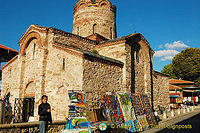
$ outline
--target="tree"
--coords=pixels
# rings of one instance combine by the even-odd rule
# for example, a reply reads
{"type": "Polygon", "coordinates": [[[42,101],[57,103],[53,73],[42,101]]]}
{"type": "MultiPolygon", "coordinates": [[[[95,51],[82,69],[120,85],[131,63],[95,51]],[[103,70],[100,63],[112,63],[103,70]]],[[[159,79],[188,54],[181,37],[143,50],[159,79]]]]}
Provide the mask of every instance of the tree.
{"type": "Polygon", "coordinates": [[[180,51],[182,52],[178,54],[173,58],[172,62],[172,66],[173,74],[175,74],[176,77],[181,79],[186,80],[197,82],[199,82],[200,78],[200,49],[196,48],[185,48],[187,49],[180,51]]]}
{"type": "Polygon", "coordinates": [[[170,79],[178,79],[174,73],[173,72],[172,63],[169,64],[165,66],[164,67],[161,71],[161,72],[170,76],[170,79]]]}

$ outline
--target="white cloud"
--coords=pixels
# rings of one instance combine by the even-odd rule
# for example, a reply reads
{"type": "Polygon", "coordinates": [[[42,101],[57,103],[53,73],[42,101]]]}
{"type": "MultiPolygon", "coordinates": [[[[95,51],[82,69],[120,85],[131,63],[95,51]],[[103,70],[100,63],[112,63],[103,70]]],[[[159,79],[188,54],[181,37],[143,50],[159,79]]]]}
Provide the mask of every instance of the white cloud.
{"type": "Polygon", "coordinates": [[[177,49],[182,48],[180,49],[184,48],[189,47],[181,41],[175,41],[172,43],[167,43],[163,46],[165,46],[165,48],[170,49],[177,49]]]}
{"type": "Polygon", "coordinates": [[[167,57],[172,56],[172,57],[179,53],[177,50],[162,50],[158,51],[155,51],[155,52],[154,56],[157,57],[167,57]]]}
{"type": "Polygon", "coordinates": [[[175,55],[181,52],[178,52],[187,47],[189,47],[181,41],[175,41],[171,43],[167,43],[163,45],[165,46],[161,45],[159,45],[159,49],[161,49],[165,48],[165,50],[163,50],[155,51],[154,57],[155,55],[155,57],[159,57],[162,59],[160,59],[161,61],[172,60],[175,55]]]}
{"type": "Polygon", "coordinates": [[[162,58],[161,57],[161,61],[172,60],[173,58],[173,56],[166,56],[162,58]]]}

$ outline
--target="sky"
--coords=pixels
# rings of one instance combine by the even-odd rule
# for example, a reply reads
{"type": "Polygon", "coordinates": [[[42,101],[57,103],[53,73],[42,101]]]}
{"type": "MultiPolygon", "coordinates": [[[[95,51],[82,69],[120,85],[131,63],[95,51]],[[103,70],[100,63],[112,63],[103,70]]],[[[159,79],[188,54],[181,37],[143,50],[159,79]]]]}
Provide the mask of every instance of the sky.
{"type": "MultiPolygon", "coordinates": [[[[113,4],[117,6],[117,30],[118,38],[135,32],[140,33],[147,39],[155,53],[153,61],[153,68],[157,71],[161,71],[165,65],[171,63],[173,57],[187,47],[191,47],[200,48],[200,0],[110,0],[113,4]]],[[[73,14],[73,7],[77,0],[9,0],[0,0],[0,44],[1,44],[14,49],[19,50],[18,41],[26,30],[31,24],[36,24],[48,27],[52,27],[69,32],[72,32],[73,14]]]]}

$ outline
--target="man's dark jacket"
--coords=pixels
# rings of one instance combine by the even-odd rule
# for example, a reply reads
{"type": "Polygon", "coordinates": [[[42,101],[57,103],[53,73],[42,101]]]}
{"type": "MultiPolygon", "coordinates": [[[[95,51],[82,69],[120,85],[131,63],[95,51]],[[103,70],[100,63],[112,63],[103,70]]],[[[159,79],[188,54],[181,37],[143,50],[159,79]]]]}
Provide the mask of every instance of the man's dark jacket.
{"type": "Polygon", "coordinates": [[[47,103],[41,103],[38,108],[38,114],[40,115],[39,120],[40,121],[44,121],[52,123],[52,121],[51,112],[47,112],[47,110],[51,108],[49,104],[47,103]]]}

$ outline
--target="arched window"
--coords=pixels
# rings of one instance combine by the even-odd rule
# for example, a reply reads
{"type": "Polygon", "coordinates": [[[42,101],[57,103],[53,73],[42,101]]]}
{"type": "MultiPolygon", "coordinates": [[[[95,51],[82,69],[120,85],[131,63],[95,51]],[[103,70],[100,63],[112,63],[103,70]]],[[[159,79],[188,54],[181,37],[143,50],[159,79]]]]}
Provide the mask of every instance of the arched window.
{"type": "Polygon", "coordinates": [[[102,3],[101,5],[102,7],[107,5],[105,4],[107,3],[102,3]]]}
{"type": "Polygon", "coordinates": [[[110,39],[114,38],[111,36],[113,36],[112,27],[110,27],[110,39]]]}
{"type": "Polygon", "coordinates": [[[36,84],[32,81],[30,81],[30,82],[26,84],[25,91],[25,97],[35,97],[35,90],[36,84]]]}
{"type": "Polygon", "coordinates": [[[63,63],[62,70],[65,71],[65,58],[63,58],[63,63]]]}
{"type": "Polygon", "coordinates": [[[96,30],[97,27],[97,24],[94,24],[93,27],[93,33],[94,35],[97,31],[96,32],[97,28],[96,30]]]}
{"type": "Polygon", "coordinates": [[[77,35],[79,35],[79,27],[77,27],[77,35]]]}
{"type": "Polygon", "coordinates": [[[34,42],[33,54],[33,61],[35,57],[36,44],[34,42]]]}
{"type": "Polygon", "coordinates": [[[136,53],[136,58],[138,64],[140,60],[140,55],[138,50],[136,53]]]}

